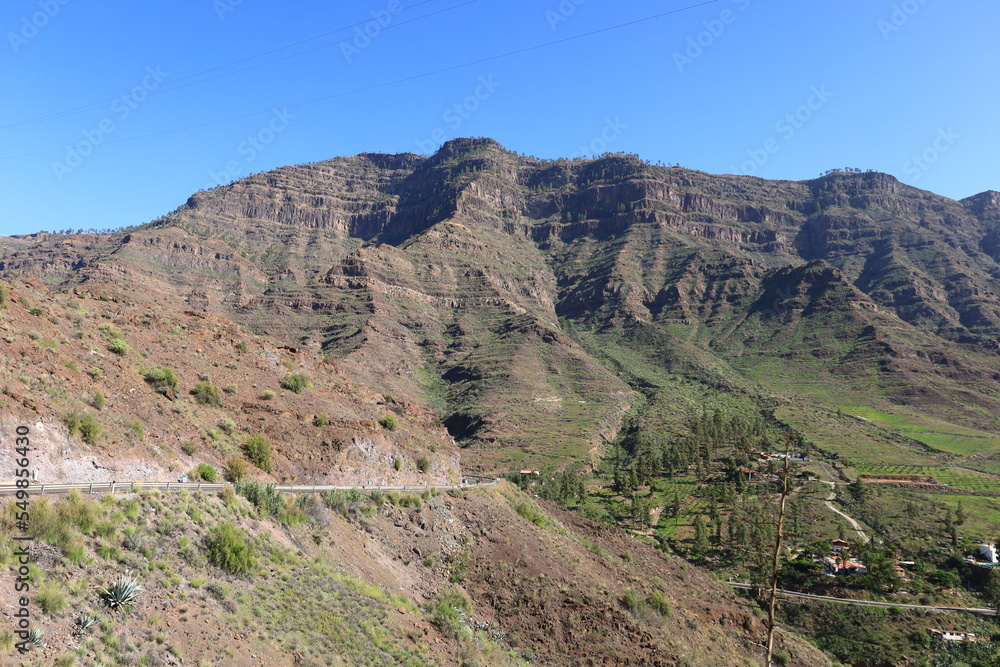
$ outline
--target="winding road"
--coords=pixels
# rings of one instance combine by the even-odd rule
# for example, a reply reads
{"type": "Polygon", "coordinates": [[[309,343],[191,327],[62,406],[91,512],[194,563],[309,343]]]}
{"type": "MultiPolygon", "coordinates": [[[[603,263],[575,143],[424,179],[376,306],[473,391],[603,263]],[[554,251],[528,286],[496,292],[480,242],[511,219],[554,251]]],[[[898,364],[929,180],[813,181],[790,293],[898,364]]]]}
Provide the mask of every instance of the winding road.
{"type": "MultiPolygon", "coordinates": [[[[950,607],[928,606],[898,603],[881,602],[840,598],[803,593],[778,589],[779,594],[791,597],[805,598],[836,603],[889,608],[916,609],[928,611],[969,613],[986,616],[996,615],[996,610],[988,608],[972,608],[950,607]]],[[[725,582],[731,587],[746,590],[753,590],[760,587],[752,584],[739,582],[725,582]]]]}
{"type": "MultiPolygon", "coordinates": [[[[847,520],[857,533],[860,540],[865,543],[869,543],[869,538],[862,529],[860,523],[855,519],[835,507],[831,501],[836,500],[836,481],[819,480],[823,483],[828,485],[832,488],[829,497],[824,500],[827,507],[833,512],[847,520]]],[[[833,477],[825,463],[820,463],[832,480],[833,477]]]]}

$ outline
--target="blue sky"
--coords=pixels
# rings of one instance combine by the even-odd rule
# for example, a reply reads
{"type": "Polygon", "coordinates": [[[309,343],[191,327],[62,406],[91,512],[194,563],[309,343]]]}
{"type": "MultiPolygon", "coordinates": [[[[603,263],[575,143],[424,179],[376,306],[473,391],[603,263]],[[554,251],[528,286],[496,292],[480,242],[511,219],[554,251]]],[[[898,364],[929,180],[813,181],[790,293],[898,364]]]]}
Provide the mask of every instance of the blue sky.
{"type": "Polygon", "coordinates": [[[0,180],[3,184],[0,235],[69,228],[111,228],[148,221],[176,207],[196,190],[276,167],[365,152],[432,152],[444,140],[460,136],[489,136],[522,153],[551,158],[618,150],[713,173],[749,173],[766,178],[807,179],[836,166],[887,171],[907,183],[957,199],[1000,186],[1000,135],[995,128],[1000,90],[999,5],[985,0],[847,0],[837,3],[781,3],[758,0],[675,1],[540,0],[381,0],[345,3],[311,0],[285,4],[260,0],[174,0],[169,3],[8,0],[0,9],[0,73],[5,97],[0,107],[0,180]]]}

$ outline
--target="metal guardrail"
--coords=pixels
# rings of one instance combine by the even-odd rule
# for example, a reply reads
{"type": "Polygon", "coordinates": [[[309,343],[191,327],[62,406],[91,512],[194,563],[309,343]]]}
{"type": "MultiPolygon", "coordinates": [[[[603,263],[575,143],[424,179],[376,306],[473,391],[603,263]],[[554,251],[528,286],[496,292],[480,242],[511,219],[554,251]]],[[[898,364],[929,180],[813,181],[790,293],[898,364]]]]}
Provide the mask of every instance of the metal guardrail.
{"type": "MultiPolygon", "coordinates": [[[[987,616],[996,615],[996,610],[988,608],[969,608],[938,606],[930,606],[901,603],[884,602],[841,598],[778,589],[778,594],[793,597],[811,599],[836,603],[887,608],[892,607],[904,609],[917,609],[929,611],[945,611],[965,613],[987,616]]],[[[731,587],[746,590],[754,590],[762,587],[766,592],[769,587],[740,582],[725,582],[731,587]]]]}
{"type": "MultiPolygon", "coordinates": [[[[98,493],[135,493],[147,490],[156,490],[171,492],[184,490],[191,491],[221,491],[228,485],[223,483],[186,482],[106,482],[100,483],[56,484],[34,484],[22,489],[12,484],[0,485],[0,496],[14,495],[20,490],[26,491],[29,495],[66,494],[73,490],[78,490],[87,495],[98,493]]],[[[414,491],[462,489],[494,485],[498,480],[494,479],[488,482],[475,482],[452,485],[377,485],[373,484],[344,486],[328,485],[296,486],[276,485],[275,490],[288,493],[315,493],[340,490],[381,491],[414,491]]]]}
{"type": "Polygon", "coordinates": [[[15,495],[19,490],[24,490],[30,495],[65,494],[75,489],[85,494],[90,495],[97,493],[134,493],[146,490],[177,491],[181,490],[198,491],[221,491],[226,485],[221,483],[187,482],[112,482],[110,483],[49,484],[36,484],[20,489],[15,485],[0,485],[0,496],[15,495]]]}

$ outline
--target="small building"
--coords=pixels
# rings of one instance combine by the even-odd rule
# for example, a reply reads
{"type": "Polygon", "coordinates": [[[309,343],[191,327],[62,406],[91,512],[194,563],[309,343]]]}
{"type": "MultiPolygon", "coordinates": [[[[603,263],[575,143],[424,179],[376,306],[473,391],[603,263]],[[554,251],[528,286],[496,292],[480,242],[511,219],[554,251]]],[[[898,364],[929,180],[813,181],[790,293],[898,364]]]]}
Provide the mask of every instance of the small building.
{"type": "Polygon", "coordinates": [[[524,475],[530,475],[539,476],[539,471],[535,470],[521,470],[520,469],[519,474],[524,475]]]}
{"type": "Polygon", "coordinates": [[[927,628],[928,631],[934,639],[949,641],[960,641],[973,642],[978,641],[978,636],[974,633],[959,631],[951,631],[932,628],[927,628]]]}
{"type": "Polygon", "coordinates": [[[742,474],[746,476],[747,481],[753,481],[756,472],[749,468],[745,467],[740,467],[739,469],[742,474]]]}
{"type": "Polygon", "coordinates": [[[831,550],[833,554],[837,556],[841,556],[843,552],[847,550],[851,547],[851,543],[844,540],[839,539],[835,539],[831,541],[831,550]]]}
{"type": "Polygon", "coordinates": [[[828,557],[822,559],[826,572],[831,575],[854,574],[852,573],[862,574],[867,573],[867,568],[865,564],[859,561],[853,561],[839,557],[828,557]]]}
{"type": "Polygon", "coordinates": [[[979,547],[979,555],[987,562],[994,563],[998,563],[997,550],[994,544],[981,544],[979,547]]]}

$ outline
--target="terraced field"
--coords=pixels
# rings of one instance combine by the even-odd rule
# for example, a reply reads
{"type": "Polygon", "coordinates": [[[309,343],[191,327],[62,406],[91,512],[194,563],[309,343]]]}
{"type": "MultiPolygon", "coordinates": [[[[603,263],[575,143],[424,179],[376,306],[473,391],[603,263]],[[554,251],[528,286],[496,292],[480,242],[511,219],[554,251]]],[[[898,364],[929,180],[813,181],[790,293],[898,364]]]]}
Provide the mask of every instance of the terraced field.
{"type": "Polygon", "coordinates": [[[978,493],[1000,492],[1000,478],[991,476],[971,470],[949,466],[905,465],[871,465],[859,464],[855,468],[859,474],[876,476],[881,475],[901,475],[926,476],[934,478],[938,483],[978,493]]]}
{"type": "Polygon", "coordinates": [[[965,427],[918,413],[901,406],[891,413],[863,406],[851,406],[843,408],[845,412],[867,420],[878,426],[886,428],[918,441],[934,449],[948,453],[964,456],[994,453],[1000,451],[1000,437],[996,433],[965,427]]]}
{"type": "Polygon", "coordinates": [[[935,465],[939,463],[934,453],[869,421],[855,417],[845,412],[838,413],[834,410],[811,405],[791,405],[778,408],[774,413],[777,417],[802,433],[811,442],[823,450],[836,454],[842,461],[863,464],[935,465]]]}

